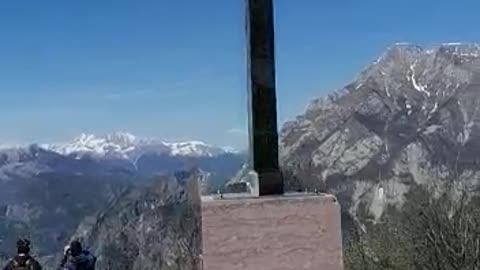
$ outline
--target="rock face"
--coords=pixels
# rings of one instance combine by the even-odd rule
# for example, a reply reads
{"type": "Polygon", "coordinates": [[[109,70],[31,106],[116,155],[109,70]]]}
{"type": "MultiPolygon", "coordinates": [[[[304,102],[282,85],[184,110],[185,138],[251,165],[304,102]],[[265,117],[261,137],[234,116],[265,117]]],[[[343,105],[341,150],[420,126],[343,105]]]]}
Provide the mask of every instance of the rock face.
{"type": "Polygon", "coordinates": [[[174,270],[198,270],[199,257],[201,245],[200,238],[200,201],[197,184],[198,176],[196,171],[178,174],[174,177],[166,177],[156,180],[152,186],[144,188],[136,188],[127,192],[94,219],[89,220],[80,226],[74,238],[80,239],[98,255],[98,270],[174,270]]]}
{"type": "Polygon", "coordinates": [[[18,179],[0,185],[5,196],[0,197],[0,205],[2,209],[0,216],[0,252],[10,255],[15,252],[15,243],[18,237],[27,237],[32,241],[36,254],[42,256],[49,255],[63,249],[65,243],[75,230],[79,223],[87,216],[95,213],[105,207],[125,190],[129,184],[121,179],[115,179],[103,177],[87,177],[79,175],[67,175],[47,173],[43,173],[26,179],[18,179]]]}
{"type": "Polygon", "coordinates": [[[300,181],[303,186],[322,189],[337,195],[345,212],[354,218],[362,212],[369,218],[375,220],[383,214],[387,205],[402,206],[403,194],[409,191],[411,184],[433,185],[439,181],[458,180],[467,185],[477,186],[480,178],[480,72],[480,46],[473,44],[446,44],[428,50],[411,44],[396,44],[387,50],[381,57],[362,72],[355,81],[328,96],[314,100],[308,106],[304,114],[285,124],[281,130],[280,157],[282,165],[291,180],[300,181]]]}

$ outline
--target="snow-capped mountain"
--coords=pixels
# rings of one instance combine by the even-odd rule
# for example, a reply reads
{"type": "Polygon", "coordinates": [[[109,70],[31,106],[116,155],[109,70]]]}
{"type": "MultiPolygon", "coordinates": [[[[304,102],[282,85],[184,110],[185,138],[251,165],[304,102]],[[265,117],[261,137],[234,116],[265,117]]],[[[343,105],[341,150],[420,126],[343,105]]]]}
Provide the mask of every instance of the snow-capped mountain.
{"type": "Polygon", "coordinates": [[[173,156],[200,157],[213,157],[230,153],[239,153],[229,146],[224,148],[210,145],[200,141],[170,142],[165,142],[157,139],[143,138],[139,138],[129,133],[123,132],[117,132],[103,136],[98,136],[91,134],[82,134],[71,142],[63,144],[45,145],[41,146],[47,149],[54,151],[63,155],[73,155],[80,156],[86,154],[90,154],[98,156],[106,156],[121,157],[131,159],[135,159],[140,153],[153,152],[159,154],[165,154],[173,156]]]}
{"type": "Polygon", "coordinates": [[[212,174],[210,178],[215,178],[215,183],[227,181],[241,166],[244,161],[245,155],[232,150],[214,146],[198,141],[176,142],[164,142],[158,139],[140,138],[125,132],[118,132],[101,137],[87,134],[83,134],[69,143],[48,145],[38,145],[34,144],[4,149],[0,149],[0,181],[9,181],[20,178],[27,179],[43,173],[49,172],[71,175],[110,175],[134,177],[147,177],[160,174],[170,174],[180,170],[198,168],[212,174]]]}

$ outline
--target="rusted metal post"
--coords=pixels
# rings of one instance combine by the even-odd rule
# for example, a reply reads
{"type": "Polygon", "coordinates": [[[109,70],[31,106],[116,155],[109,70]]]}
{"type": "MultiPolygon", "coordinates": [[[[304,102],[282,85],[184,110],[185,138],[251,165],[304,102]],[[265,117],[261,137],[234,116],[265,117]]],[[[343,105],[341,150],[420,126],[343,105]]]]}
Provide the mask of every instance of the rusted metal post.
{"type": "Polygon", "coordinates": [[[258,174],[259,195],[278,195],[283,194],[283,180],[279,169],[278,152],[278,138],[276,96],[275,69],[274,28],[274,19],[273,0],[246,0],[246,24],[248,55],[248,79],[249,113],[250,159],[252,169],[258,174]]]}

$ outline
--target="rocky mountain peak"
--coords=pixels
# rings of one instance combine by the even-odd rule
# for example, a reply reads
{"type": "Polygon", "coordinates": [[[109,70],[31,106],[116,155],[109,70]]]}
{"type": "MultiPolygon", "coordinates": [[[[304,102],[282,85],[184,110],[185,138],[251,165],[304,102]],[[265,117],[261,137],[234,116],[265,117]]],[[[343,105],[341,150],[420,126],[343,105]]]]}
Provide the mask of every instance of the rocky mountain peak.
{"type": "Polygon", "coordinates": [[[280,156],[282,164],[308,185],[321,186],[341,198],[347,210],[355,214],[361,205],[378,218],[387,204],[398,204],[411,185],[432,183],[450,178],[461,179],[470,183],[480,183],[480,161],[476,149],[480,149],[480,90],[480,62],[477,57],[479,46],[475,44],[456,44],[443,44],[428,50],[413,44],[396,44],[387,49],[378,60],[369,65],[355,80],[339,90],[311,102],[303,114],[283,126],[280,138],[280,156]]]}
{"type": "Polygon", "coordinates": [[[437,50],[444,53],[448,53],[461,56],[470,57],[478,57],[479,55],[480,49],[480,45],[476,43],[445,43],[441,45],[440,45],[438,49],[437,50]]]}
{"type": "MultiPolygon", "coordinates": [[[[383,60],[388,60],[393,61],[401,59],[410,59],[419,57],[421,54],[425,53],[425,49],[420,46],[416,44],[403,42],[405,43],[397,43],[387,48],[385,53],[378,59],[383,60]]],[[[379,61],[377,60],[377,62],[381,62],[379,61]]]]}
{"type": "Polygon", "coordinates": [[[136,136],[130,133],[126,132],[115,132],[111,134],[109,134],[105,137],[106,141],[108,141],[122,146],[127,147],[131,146],[137,143],[138,140],[136,136]]]}

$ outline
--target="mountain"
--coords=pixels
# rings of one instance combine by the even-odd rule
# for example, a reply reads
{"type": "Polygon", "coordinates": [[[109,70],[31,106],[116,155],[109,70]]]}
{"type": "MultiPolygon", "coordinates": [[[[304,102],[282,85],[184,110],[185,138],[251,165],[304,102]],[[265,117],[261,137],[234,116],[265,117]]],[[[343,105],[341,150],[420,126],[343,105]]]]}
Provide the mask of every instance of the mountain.
{"type": "Polygon", "coordinates": [[[127,180],[116,177],[108,178],[104,176],[65,175],[60,173],[41,173],[32,177],[20,178],[0,184],[1,193],[0,200],[0,253],[12,254],[18,236],[29,237],[35,245],[35,252],[40,256],[46,256],[62,249],[66,241],[73,233],[79,224],[86,216],[91,215],[108,206],[110,202],[116,199],[130,184],[127,180]]]}
{"type": "Polygon", "coordinates": [[[317,188],[336,194],[341,202],[345,218],[378,220],[390,206],[401,207],[406,194],[416,185],[426,185],[433,188],[440,182],[455,181],[477,190],[480,178],[480,46],[476,44],[450,43],[427,49],[411,44],[402,43],[393,45],[373,63],[363,70],[353,82],[327,96],[313,100],[307,107],[304,113],[283,126],[280,135],[280,160],[290,183],[297,182],[308,188],[317,188]]]}
{"type": "Polygon", "coordinates": [[[197,168],[205,172],[210,192],[219,188],[239,170],[246,156],[242,153],[232,148],[214,146],[198,141],[174,142],[164,142],[158,139],[146,138],[141,138],[125,132],[118,132],[101,137],[83,134],[69,143],[64,144],[42,145],[41,148],[82,163],[93,160],[95,164],[100,164],[100,167],[95,174],[103,174],[106,167],[109,173],[122,173],[139,175],[143,177],[160,174],[170,174],[180,170],[186,170],[197,168]]]}
{"type": "Polygon", "coordinates": [[[225,154],[235,154],[239,152],[229,147],[224,148],[206,144],[206,143],[199,141],[171,142],[165,142],[157,139],[139,138],[129,133],[123,132],[116,132],[102,137],[91,134],[82,134],[71,142],[63,144],[43,145],[44,148],[57,152],[64,155],[74,155],[78,157],[86,154],[98,156],[122,157],[128,159],[134,160],[140,155],[144,153],[149,152],[174,156],[201,157],[213,157],[225,154]]]}
{"type": "Polygon", "coordinates": [[[151,139],[139,139],[127,133],[117,133],[98,138],[91,135],[82,135],[71,143],[59,145],[37,145],[0,149],[0,256],[11,255],[16,237],[27,236],[35,243],[35,252],[46,261],[52,261],[54,253],[60,250],[81,222],[94,216],[117,200],[127,189],[151,186],[152,180],[162,176],[168,179],[179,171],[194,170],[202,186],[202,192],[207,193],[215,192],[239,170],[244,162],[243,154],[198,142],[166,143],[151,139]]]}
{"type": "Polygon", "coordinates": [[[90,219],[81,224],[72,239],[79,239],[93,250],[98,257],[97,269],[103,270],[112,269],[119,269],[132,270],[136,269],[151,270],[172,270],[176,269],[191,270],[199,269],[200,239],[200,201],[197,184],[199,175],[197,171],[185,171],[178,174],[174,177],[158,177],[149,187],[131,189],[118,198],[116,202],[97,215],[96,219],[90,219]]]}
{"type": "Polygon", "coordinates": [[[245,157],[243,153],[227,148],[223,148],[196,141],[168,143],[155,139],[142,139],[128,133],[117,132],[103,137],[83,134],[71,142],[64,144],[42,145],[33,145],[22,147],[0,149],[0,183],[17,178],[28,178],[40,173],[57,173],[79,175],[100,175],[126,177],[134,178],[139,176],[143,178],[159,174],[170,174],[180,170],[198,168],[206,173],[211,179],[211,186],[215,188],[229,179],[239,170],[244,162],[245,157]]]}
{"type": "Polygon", "coordinates": [[[19,178],[24,178],[33,177],[38,174],[43,173],[56,173],[80,175],[80,174],[87,175],[133,175],[136,171],[135,167],[129,160],[117,158],[96,158],[88,156],[82,157],[67,156],[48,150],[36,145],[25,147],[13,148],[0,150],[0,183],[13,180],[19,178]]]}

